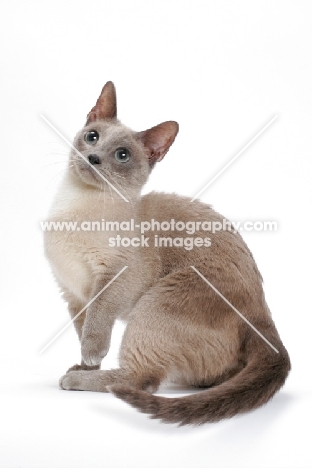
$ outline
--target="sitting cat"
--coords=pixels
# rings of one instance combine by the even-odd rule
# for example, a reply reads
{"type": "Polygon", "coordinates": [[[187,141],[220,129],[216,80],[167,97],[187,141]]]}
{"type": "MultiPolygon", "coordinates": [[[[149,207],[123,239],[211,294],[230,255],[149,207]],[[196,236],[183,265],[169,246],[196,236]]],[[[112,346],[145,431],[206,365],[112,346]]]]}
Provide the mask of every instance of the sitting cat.
{"type": "Polygon", "coordinates": [[[45,231],[45,250],[55,276],[66,300],[81,343],[82,364],[73,367],[60,379],[60,386],[67,390],[109,391],[140,410],[166,422],[185,424],[198,424],[220,420],[257,407],[267,402],[283,385],[290,369],[288,354],[280,339],[264,297],[261,277],[251,253],[240,235],[232,229],[211,232],[196,230],[196,240],[191,248],[185,248],[188,232],[163,232],[161,228],[174,220],[181,223],[223,222],[223,217],[206,204],[173,194],[153,193],[142,196],[141,190],[155,164],[163,158],[177,135],[178,124],[170,120],[143,132],[134,132],[117,120],[115,86],[109,81],[104,87],[96,104],[88,115],[86,124],[75,138],[67,172],[49,214],[49,221],[76,221],[78,229],[71,231],[45,231]],[[116,318],[127,322],[120,350],[120,369],[99,370],[101,362],[109,350],[112,329],[116,318]],[[195,394],[179,398],[164,398],[153,394],[164,380],[185,385],[210,388],[195,394]],[[116,232],[101,230],[87,230],[78,227],[106,220],[118,226],[132,222],[133,229],[127,231],[127,242],[116,244],[116,232]],[[141,224],[155,220],[155,229],[142,237],[141,224]],[[167,241],[160,247],[157,241],[165,234],[167,241]]]}

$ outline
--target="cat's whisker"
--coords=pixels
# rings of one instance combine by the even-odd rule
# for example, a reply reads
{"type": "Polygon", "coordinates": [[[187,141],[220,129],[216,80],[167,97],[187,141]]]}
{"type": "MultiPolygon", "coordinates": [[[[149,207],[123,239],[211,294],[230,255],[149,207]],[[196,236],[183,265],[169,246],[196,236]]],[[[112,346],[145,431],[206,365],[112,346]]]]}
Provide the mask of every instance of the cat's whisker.
{"type": "Polygon", "coordinates": [[[102,172],[105,177],[109,178],[117,185],[121,188],[124,189],[124,187],[117,183],[117,182],[114,178],[115,176],[119,177],[123,179],[127,179],[125,177],[115,172],[111,172],[105,169],[103,169],[99,172],[102,172]],[[112,175],[113,173],[114,175],[114,176],[112,175]]]}
{"type": "Polygon", "coordinates": [[[45,187],[44,194],[45,194],[51,183],[54,179],[64,172],[68,170],[68,168],[73,167],[73,165],[69,166],[68,166],[63,169],[53,176],[49,181],[45,187]]]}
{"type": "Polygon", "coordinates": [[[132,207],[133,213],[134,215],[135,213],[135,209],[132,201],[128,191],[125,187],[120,185],[120,183],[113,179],[115,184],[116,184],[120,191],[123,190],[126,195],[128,200],[132,207]]]}
{"type": "Polygon", "coordinates": [[[113,172],[110,173],[115,174],[113,175],[121,178],[126,179],[125,177],[121,175],[116,172],[111,171],[113,172]]]}
{"type": "Polygon", "coordinates": [[[113,208],[115,203],[114,201],[114,198],[112,194],[112,190],[110,186],[107,187],[109,187],[110,197],[113,203],[113,208]]]}
{"type": "Polygon", "coordinates": [[[123,176],[117,172],[112,170],[104,169],[102,170],[105,171],[110,174],[113,174],[119,177],[126,179],[127,178],[123,176]]]}
{"type": "MultiPolygon", "coordinates": [[[[45,153],[37,157],[36,157],[32,160],[32,164],[34,167],[38,166],[38,162],[40,161],[40,166],[43,162],[45,163],[46,161],[49,165],[49,161],[47,158],[52,155],[55,156],[55,155],[59,157],[60,156],[64,157],[64,161],[68,161],[70,158],[68,153],[60,154],[55,153],[51,152],[52,153],[45,153]]],[[[51,157],[50,160],[51,162],[51,157]]],[[[53,160],[52,161],[53,163],[53,160]]]]}
{"type": "Polygon", "coordinates": [[[34,157],[34,161],[36,161],[40,160],[40,162],[43,158],[45,159],[51,156],[56,156],[54,155],[61,156],[62,156],[67,159],[70,157],[70,153],[67,151],[68,152],[63,151],[65,152],[53,151],[49,151],[51,152],[46,152],[35,158],[34,157]]]}
{"type": "Polygon", "coordinates": [[[51,152],[44,153],[44,156],[54,155],[58,155],[69,156],[69,152],[67,151],[68,152],[62,151],[49,151],[51,152]]]}
{"type": "MultiPolygon", "coordinates": [[[[113,178],[109,172],[109,171],[104,170],[106,171],[104,172],[108,175],[106,176],[110,176],[113,181],[115,185],[117,185],[119,191],[124,191],[124,192],[126,195],[128,200],[131,204],[132,208],[132,212],[135,213],[134,207],[128,192],[126,188],[123,185],[122,187],[118,181],[113,178]]],[[[126,178],[122,176],[121,176],[124,180],[126,178]]]]}
{"type": "MultiPolygon", "coordinates": [[[[88,211],[84,212],[84,214],[85,216],[90,213],[93,209],[98,203],[100,199],[102,192],[102,184],[101,186],[101,190],[100,188],[96,188],[97,192],[98,192],[98,196],[94,203],[93,204],[88,211]]],[[[98,220],[93,220],[96,221],[98,220]]]]}
{"type": "MultiPolygon", "coordinates": [[[[45,169],[45,168],[58,164],[69,164],[67,163],[72,161],[65,160],[63,161],[58,161],[51,163],[45,164],[42,166],[33,168],[33,170],[27,174],[30,176],[35,173],[39,173],[45,169]]],[[[68,165],[67,167],[69,167],[68,165]]]]}
{"type": "Polygon", "coordinates": [[[40,168],[43,168],[48,167],[56,164],[60,164],[64,163],[65,164],[69,162],[73,162],[76,160],[70,160],[66,159],[68,160],[57,161],[50,163],[46,164],[40,168]]]}
{"type": "Polygon", "coordinates": [[[131,204],[132,210],[132,214],[135,215],[136,211],[136,210],[133,203],[131,196],[131,195],[127,189],[123,188],[130,204],[131,204]]]}
{"type": "Polygon", "coordinates": [[[103,207],[105,213],[105,209],[106,195],[106,185],[104,182],[102,186],[103,188],[103,207]]]}
{"type": "MultiPolygon", "coordinates": [[[[109,180],[111,179],[112,182],[117,185],[116,182],[112,176],[111,178],[111,173],[107,170],[103,169],[99,171],[109,180]]],[[[110,197],[114,205],[114,198],[112,194],[112,190],[109,184],[105,184],[105,183],[103,184],[104,190],[105,193],[105,185],[108,185],[110,196],[110,197]]],[[[104,195],[104,205],[106,198],[104,193],[104,195]]]]}
{"type": "Polygon", "coordinates": [[[110,171],[103,169],[99,171],[110,181],[117,185],[117,183],[112,175],[110,171]]]}

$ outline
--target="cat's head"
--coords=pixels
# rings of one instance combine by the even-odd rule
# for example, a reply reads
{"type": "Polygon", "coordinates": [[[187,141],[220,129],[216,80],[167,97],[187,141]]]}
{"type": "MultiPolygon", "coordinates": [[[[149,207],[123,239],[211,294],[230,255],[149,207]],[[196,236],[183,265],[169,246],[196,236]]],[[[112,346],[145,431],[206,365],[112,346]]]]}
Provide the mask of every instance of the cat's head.
{"type": "Polygon", "coordinates": [[[173,121],[164,122],[143,132],[134,132],[122,124],[117,119],[116,92],[113,82],[107,82],[104,87],[95,105],[88,115],[86,125],[75,137],[74,146],[79,152],[72,150],[71,155],[72,170],[85,184],[104,189],[105,178],[123,192],[134,194],[140,192],[156,162],[160,161],[168,151],[178,132],[178,124],[173,121]]]}

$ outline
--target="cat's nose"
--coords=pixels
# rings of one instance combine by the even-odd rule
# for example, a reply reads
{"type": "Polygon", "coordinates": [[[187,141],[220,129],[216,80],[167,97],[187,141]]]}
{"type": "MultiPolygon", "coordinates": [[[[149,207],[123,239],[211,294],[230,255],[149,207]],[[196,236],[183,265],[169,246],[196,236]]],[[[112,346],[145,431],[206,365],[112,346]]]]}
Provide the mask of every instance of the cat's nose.
{"type": "Polygon", "coordinates": [[[95,154],[90,154],[88,157],[88,159],[90,163],[90,164],[94,165],[99,164],[101,163],[100,158],[95,154]]]}

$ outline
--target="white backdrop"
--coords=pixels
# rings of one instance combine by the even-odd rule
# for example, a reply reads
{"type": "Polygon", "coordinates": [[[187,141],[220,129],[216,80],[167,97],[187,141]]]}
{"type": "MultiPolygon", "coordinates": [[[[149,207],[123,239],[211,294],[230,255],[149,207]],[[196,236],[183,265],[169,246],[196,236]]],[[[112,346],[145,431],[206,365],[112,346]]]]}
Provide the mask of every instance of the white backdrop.
{"type": "MultiPolygon", "coordinates": [[[[307,1],[134,1],[117,0],[63,2],[65,1],[11,1],[1,6],[0,26],[1,160],[1,288],[2,315],[0,349],[1,353],[1,392],[0,467],[56,467],[159,468],[196,467],[303,468],[312,466],[310,443],[305,426],[311,414],[311,382],[309,361],[311,336],[311,240],[312,62],[311,3],[307,1]],[[41,356],[38,351],[68,322],[68,315],[43,254],[40,221],[44,219],[65,167],[68,148],[40,117],[41,112],[71,140],[83,124],[103,85],[108,80],[114,81],[117,89],[119,118],[135,130],[142,130],[165,120],[178,120],[181,131],[166,158],[156,167],[145,190],[170,191],[193,197],[276,114],[277,119],[200,197],[232,220],[276,220],[279,231],[243,233],[263,275],[266,296],[278,329],[291,357],[293,368],[285,386],[268,405],[254,412],[226,421],[197,428],[168,426],[149,419],[110,395],[60,391],[57,380],[68,367],[79,360],[79,344],[71,326],[41,356]]],[[[114,331],[113,347],[102,366],[109,367],[115,364],[122,328],[119,324],[114,331]]]]}

